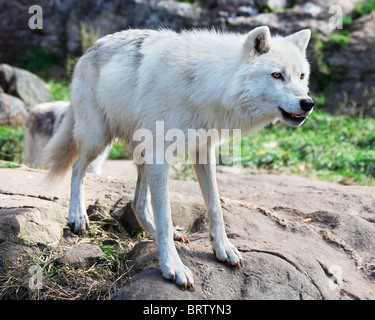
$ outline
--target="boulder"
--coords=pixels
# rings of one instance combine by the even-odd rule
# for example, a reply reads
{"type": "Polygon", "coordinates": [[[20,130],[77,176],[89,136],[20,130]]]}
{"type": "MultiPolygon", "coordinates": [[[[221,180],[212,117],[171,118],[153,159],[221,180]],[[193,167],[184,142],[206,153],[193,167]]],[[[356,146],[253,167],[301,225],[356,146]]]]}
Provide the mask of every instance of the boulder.
{"type": "Polygon", "coordinates": [[[284,0],[255,0],[255,3],[261,12],[270,10],[271,11],[275,11],[288,8],[289,7],[293,5],[292,1],[284,0]]]}
{"type": "Polygon", "coordinates": [[[104,254],[102,250],[101,250],[99,246],[93,243],[81,243],[76,246],[65,251],[63,255],[56,261],[58,265],[61,265],[75,267],[90,267],[99,262],[103,258],[104,254]]]}
{"type": "Polygon", "coordinates": [[[307,28],[318,34],[323,39],[327,40],[334,30],[329,27],[329,21],[330,15],[326,7],[322,8],[313,4],[309,6],[303,5],[296,5],[289,9],[278,12],[266,12],[248,16],[238,15],[231,15],[226,19],[227,29],[243,32],[247,32],[253,28],[265,25],[270,26],[271,32],[283,35],[287,35],[307,28]]]}
{"type": "Polygon", "coordinates": [[[134,261],[132,277],[128,284],[117,292],[114,296],[115,300],[125,299],[150,300],[229,300],[262,299],[295,300],[300,299],[313,300],[322,299],[322,295],[319,289],[304,272],[297,269],[295,265],[286,258],[270,252],[242,252],[244,262],[244,266],[240,271],[217,262],[210,246],[209,241],[192,237],[189,245],[177,244],[179,254],[182,260],[190,269],[193,273],[195,278],[195,288],[194,292],[182,290],[168,281],[161,278],[158,268],[159,258],[157,247],[154,242],[143,242],[136,245],[128,258],[134,261]]]}
{"type": "Polygon", "coordinates": [[[26,124],[28,117],[27,107],[23,101],[15,97],[5,93],[0,93],[0,125],[11,126],[22,126],[26,124]]]}
{"type": "Polygon", "coordinates": [[[312,0],[307,2],[305,1],[300,0],[296,0],[294,5],[299,5],[303,6],[307,4],[312,4],[317,7],[321,7],[320,8],[325,11],[328,11],[329,7],[333,6],[334,5],[338,5],[342,9],[344,14],[350,14],[354,8],[354,6],[358,3],[362,2],[362,0],[312,0]]]}
{"type": "Polygon", "coordinates": [[[21,3],[16,6],[6,4],[0,14],[0,18],[3,23],[3,31],[0,35],[0,53],[7,62],[18,56],[23,52],[22,48],[26,47],[32,50],[42,49],[42,51],[64,61],[69,56],[79,56],[87,48],[83,48],[82,43],[92,41],[101,36],[131,27],[136,28],[157,28],[161,26],[166,28],[177,29],[195,26],[203,26],[200,22],[202,10],[198,2],[193,4],[178,1],[150,0],[120,0],[114,1],[90,0],[79,2],[73,0],[57,1],[42,0],[37,3],[43,10],[43,29],[32,30],[25,26],[32,15],[27,13],[31,4],[21,3]]]}
{"type": "MultiPolygon", "coordinates": [[[[0,243],[5,241],[22,239],[22,241],[28,242],[48,244],[57,244],[61,238],[63,226],[66,224],[67,213],[65,208],[55,202],[53,198],[42,197],[31,197],[26,193],[15,194],[10,192],[6,192],[1,190],[0,225],[0,243]]],[[[33,176],[29,175],[24,178],[32,182],[33,176]]]]}
{"type": "Polygon", "coordinates": [[[244,267],[239,270],[218,262],[213,254],[207,230],[189,233],[189,245],[176,243],[182,261],[189,267],[195,278],[195,290],[185,292],[170,282],[161,278],[159,267],[159,253],[154,241],[141,242],[134,247],[129,256],[132,273],[131,280],[114,295],[114,299],[159,299],[163,300],[180,299],[216,300],[221,299],[279,299],[286,300],[349,299],[374,299],[375,295],[372,289],[374,258],[371,253],[375,246],[372,224],[344,212],[336,213],[326,211],[304,212],[285,207],[270,209],[254,206],[247,202],[222,198],[227,235],[243,255],[244,267]],[[307,222],[306,217],[311,218],[311,222],[307,222]],[[358,238],[352,234],[362,235],[358,238]],[[361,240],[363,234],[366,239],[361,240]]]}
{"type": "Polygon", "coordinates": [[[36,75],[28,71],[19,68],[13,67],[7,64],[0,64],[0,86],[4,91],[4,92],[17,97],[24,101],[29,108],[33,107],[35,104],[40,103],[47,102],[52,100],[52,95],[48,86],[36,75]]]}
{"type": "Polygon", "coordinates": [[[373,63],[375,59],[375,48],[373,44],[374,38],[373,31],[375,28],[375,12],[358,19],[348,28],[350,32],[347,37],[350,41],[348,45],[343,45],[339,48],[335,46],[328,47],[325,54],[325,58],[328,63],[330,80],[327,84],[325,91],[328,101],[327,108],[331,111],[337,111],[347,114],[357,116],[366,116],[375,117],[375,67],[373,63]]]}

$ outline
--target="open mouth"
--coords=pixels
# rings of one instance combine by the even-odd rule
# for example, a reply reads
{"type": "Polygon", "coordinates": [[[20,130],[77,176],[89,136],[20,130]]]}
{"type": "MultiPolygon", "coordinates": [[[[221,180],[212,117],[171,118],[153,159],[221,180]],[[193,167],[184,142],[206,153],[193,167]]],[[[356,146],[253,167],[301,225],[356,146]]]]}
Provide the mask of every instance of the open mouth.
{"type": "Polygon", "coordinates": [[[307,114],[303,114],[289,113],[280,107],[278,107],[281,113],[282,117],[283,120],[288,124],[294,126],[300,126],[308,117],[308,115],[307,114]]]}

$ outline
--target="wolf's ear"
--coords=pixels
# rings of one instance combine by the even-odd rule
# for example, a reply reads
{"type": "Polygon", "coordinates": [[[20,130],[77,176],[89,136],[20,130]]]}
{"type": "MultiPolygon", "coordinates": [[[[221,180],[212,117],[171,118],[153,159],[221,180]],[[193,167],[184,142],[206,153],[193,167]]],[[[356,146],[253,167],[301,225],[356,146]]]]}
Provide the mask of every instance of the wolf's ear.
{"type": "Polygon", "coordinates": [[[291,35],[285,38],[294,44],[304,53],[306,49],[311,36],[311,32],[309,29],[305,29],[291,35]]]}
{"type": "Polygon", "coordinates": [[[263,54],[269,51],[270,49],[271,37],[269,28],[266,26],[262,26],[256,28],[249,32],[245,41],[244,48],[244,52],[248,55],[253,55],[251,54],[259,55],[263,54]]]}

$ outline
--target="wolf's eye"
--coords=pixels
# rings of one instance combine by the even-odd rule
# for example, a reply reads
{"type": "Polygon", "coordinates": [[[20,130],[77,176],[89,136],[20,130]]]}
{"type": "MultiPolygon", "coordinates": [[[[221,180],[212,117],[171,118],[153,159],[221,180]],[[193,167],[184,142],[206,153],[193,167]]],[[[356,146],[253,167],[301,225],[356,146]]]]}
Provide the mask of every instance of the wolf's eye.
{"type": "Polygon", "coordinates": [[[277,79],[282,79],[282,77],[281,73],[277,72],[273,73],[272,72],[272,76],[277,79]]]}
{"type": "Polygon", "coordinates": [[[301,74],[300,79],[303,80],[305,76],[305,74],[301,74]]]}

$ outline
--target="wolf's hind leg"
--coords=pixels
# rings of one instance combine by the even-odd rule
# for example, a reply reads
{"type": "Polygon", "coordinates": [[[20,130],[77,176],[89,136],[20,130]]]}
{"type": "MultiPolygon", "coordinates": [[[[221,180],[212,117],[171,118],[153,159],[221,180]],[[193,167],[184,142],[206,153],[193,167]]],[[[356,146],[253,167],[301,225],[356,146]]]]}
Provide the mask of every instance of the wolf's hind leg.
{"type": "MultiPolygon", "coordinates": [[[[150,192],[147,181],[145,177],[144,170],[144,165],[137,165],[138,174],[135,194],[134,199],[131,205],[134,212],[136,216],[138,221],[145,230],[155,238],[155,226],[154,217],[151,204],[151,197],[150,192]]],[[[189,240],[186,235],[176,231],[174,231],[173,238],[176,242],[177,241],[184,243],[189,243],[189,240]]]]}
{"type": "Polygon", "coordinates": [[[144,172],[144,164],[140,165],[137,165],[137,170],[138,174],[135,194],[134,199],[131,205],[139,223],[140,223],[143,228],[155,238],[155,226],[153,213],[151,205],[151,200],[147,182],[144,172]]]}
{"type": "Polygon", "coordinates": [[[73,167],[71,183],[71,193],[69,213],[68,221],[68,225],[73,233],[80,235],[84,234],[86,230],[89,226],[89,222],[86,210],[84,198],[84,179],[87,169],[92,161],[96,159],[104,150],[108,143],[107,139],[103,136],[101,136],[98,130],[93,129],[99,126],[90,126],[87,124],[82,122],[78,124],[82,127],[80,128],[85,128],[84,134],[75,131],[75,139],[77,146],[79,156],[73,167]],[[94,128],[91,130],[88,128],[94,128]]]}
{"type": "Polygon", "coordinates": [[[73,166],[72,178],[71,183],[71,195],[69,212],[68,225],[73,233],[80,235],[84,234],[89,227],[89,222],[88,217],[86,211],[84,200],[84,178],[88,165],[86,161],[80,156],[73,166]]]}

